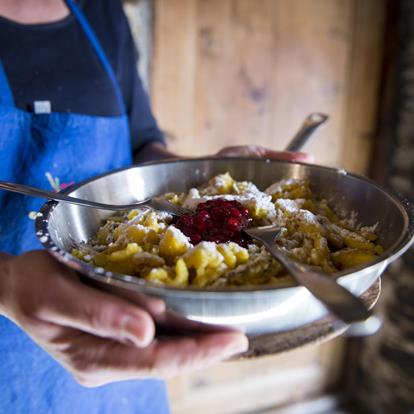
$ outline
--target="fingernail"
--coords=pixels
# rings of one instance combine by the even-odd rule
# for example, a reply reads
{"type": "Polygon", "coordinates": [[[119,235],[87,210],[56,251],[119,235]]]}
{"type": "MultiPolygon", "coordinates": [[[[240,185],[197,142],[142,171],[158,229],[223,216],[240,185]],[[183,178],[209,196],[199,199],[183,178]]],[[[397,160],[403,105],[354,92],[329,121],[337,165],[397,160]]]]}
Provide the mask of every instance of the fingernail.
{"type": "Polygon", "coordinates": [[[127,315],[123,315],[121,323],[121,335],[123,342],[135,345],[141,347],[147,346],[151,341],[152,337],[150,332],[145,327],[141,320],[138,322],[133,316],[127,315]]]}
{"type": "Polygon", "coordinates": [[[166,307],[165,302],[160,299],[157,299],[151,298],[151,302],[150,304],[151,310],[154,314],[158,315],[162,314],[166,311],[166,307]]]}
{"type": "Polygon", "coordinates": [[[311,163],[315,160],[313,155],[309,153],[306,153],[300,152],[298,153],[297,153],[299,162],[300,161],[303,161],[311,163]]]}
{"type": "Polygon", "coordinates": [[[125,345],[129,346],[133,347],[131,346],[136,346],[136,344],[134,342],[129,339],[124,337],[125,338],[119,339],[121,340],[119,341],[125,345]]]}
{"type": "Polygon", "coordinates": [[[235,355],[241,353],[242,353],[248,350],[249,345],[247,337],[243,336],[239,336],[236,341],[235,341],[226,348],[226,355],[229,356],[235,355]]]}
{"type": "Polygon", "coordinates": [[[308,160],[306,160],[310,163],[314,163],[315,161],[315,157],[313,156],[314,155],[308,154],[308,160]]]}

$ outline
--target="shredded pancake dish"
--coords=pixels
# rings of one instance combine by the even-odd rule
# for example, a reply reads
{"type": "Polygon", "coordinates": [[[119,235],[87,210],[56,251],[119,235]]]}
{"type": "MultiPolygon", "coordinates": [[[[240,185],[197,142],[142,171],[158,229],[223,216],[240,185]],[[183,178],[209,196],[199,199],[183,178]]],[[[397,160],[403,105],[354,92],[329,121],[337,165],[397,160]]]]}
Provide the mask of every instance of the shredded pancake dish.
{"type": "Polygon", "coordinates": [[[357,223],[355,215],[342,216],[331,207],[326,199],[319,199],[312,193],[309,181],[305,179],[289,179],[278,181],[261,192],[252,181],[235,181],[228,172],[216,176],[203,185],[183,193],[168,193],[159,197],[188,209],[192,212],[176,218],[169,214],[144,207],[109,217],[102,225],[93,238],[76,246],[72,252],[75,257],[107,271],[130,275],[161,285],[178,287],[223,288],[286,284],[292,278],[281,264],[259,243],[253,240],[244,232],[244,228],[253,226],[274,225],[280,228],[281,232],[275,243],[292,259],[330,274],[356,266],[368,264],[384,251],[379,244],[375,226],[366,226],[357,223]]]}

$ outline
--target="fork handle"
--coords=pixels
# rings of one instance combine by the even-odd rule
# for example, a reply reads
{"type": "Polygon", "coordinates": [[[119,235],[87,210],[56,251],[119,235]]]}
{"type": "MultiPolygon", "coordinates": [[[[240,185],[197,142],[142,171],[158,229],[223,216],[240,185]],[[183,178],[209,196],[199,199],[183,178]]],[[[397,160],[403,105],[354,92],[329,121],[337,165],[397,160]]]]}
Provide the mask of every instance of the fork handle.
{"type": "Polygon", "coordinates": [[[364,320],[370,316],[370,312],[361,299],[356,296],[336,282],[334,278],[313,270],[308,267],[294,261],[287,257],[273,244],[265,243],[266,247],[273,256],[288,270],[298,283],[304,286],[319,300],[334,314],[345,323],[351,323],[364,320]]]}
{"type": "MultiPolygon", "coordinates": [[[[21,194],[36,197],[52,200],[66,202],[73,204],[107,210],[121,211],[125,210],[127,206],[121,206],[105,204],[100,203],[95,201],[85,200],[73,197],[67,195],[59,192],[54,192],[48,191],[33,187],[25,185],[13,183],[2,181],[0,181],[0,189],[1,189],[21,194]]],[[[135,204],[140,204],[145,205],[148,201],[147,199],[143,201],[135,204]]]]}

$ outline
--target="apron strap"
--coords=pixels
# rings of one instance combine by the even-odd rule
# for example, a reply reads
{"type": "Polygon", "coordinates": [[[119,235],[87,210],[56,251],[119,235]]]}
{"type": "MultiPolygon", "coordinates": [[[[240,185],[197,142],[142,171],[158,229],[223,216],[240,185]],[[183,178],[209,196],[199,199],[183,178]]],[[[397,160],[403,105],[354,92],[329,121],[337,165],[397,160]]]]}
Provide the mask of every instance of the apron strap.
{"type": "Polygon", "coordinates": [[[13,96],[7,77],[3,66],[1,60],[0,61],[0,105],[9,106],[14,106],[14,100],[13,96]]]}
{"type": "Polygon", "coordinates": [[[76,18],[81,27],[85,33],[96,53],[101,63],[110,79],[113,86],[118,103],[121,114],[125,113],[124,103],[121,91],[118,82],[114,73],[111,65],[100,43],[83,13],[76,3],[72,0],[65,0],[68,6],[76,18]]]}

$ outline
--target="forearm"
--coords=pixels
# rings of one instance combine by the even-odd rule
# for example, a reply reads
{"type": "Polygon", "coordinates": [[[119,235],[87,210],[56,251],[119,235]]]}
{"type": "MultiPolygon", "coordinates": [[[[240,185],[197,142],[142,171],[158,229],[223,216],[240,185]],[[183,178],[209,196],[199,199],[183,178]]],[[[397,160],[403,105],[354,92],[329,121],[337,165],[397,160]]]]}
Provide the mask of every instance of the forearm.
{"type": "Polygon", "coordinates": [[[141,148],[139,152],[134,155],[134,162],[138,164],[150,161],[156,161],[166,159],[176,158],[179,156],[171,152],[167,149],[166,145],[158,141],[154,141],[147,144],[141,148]]]}

